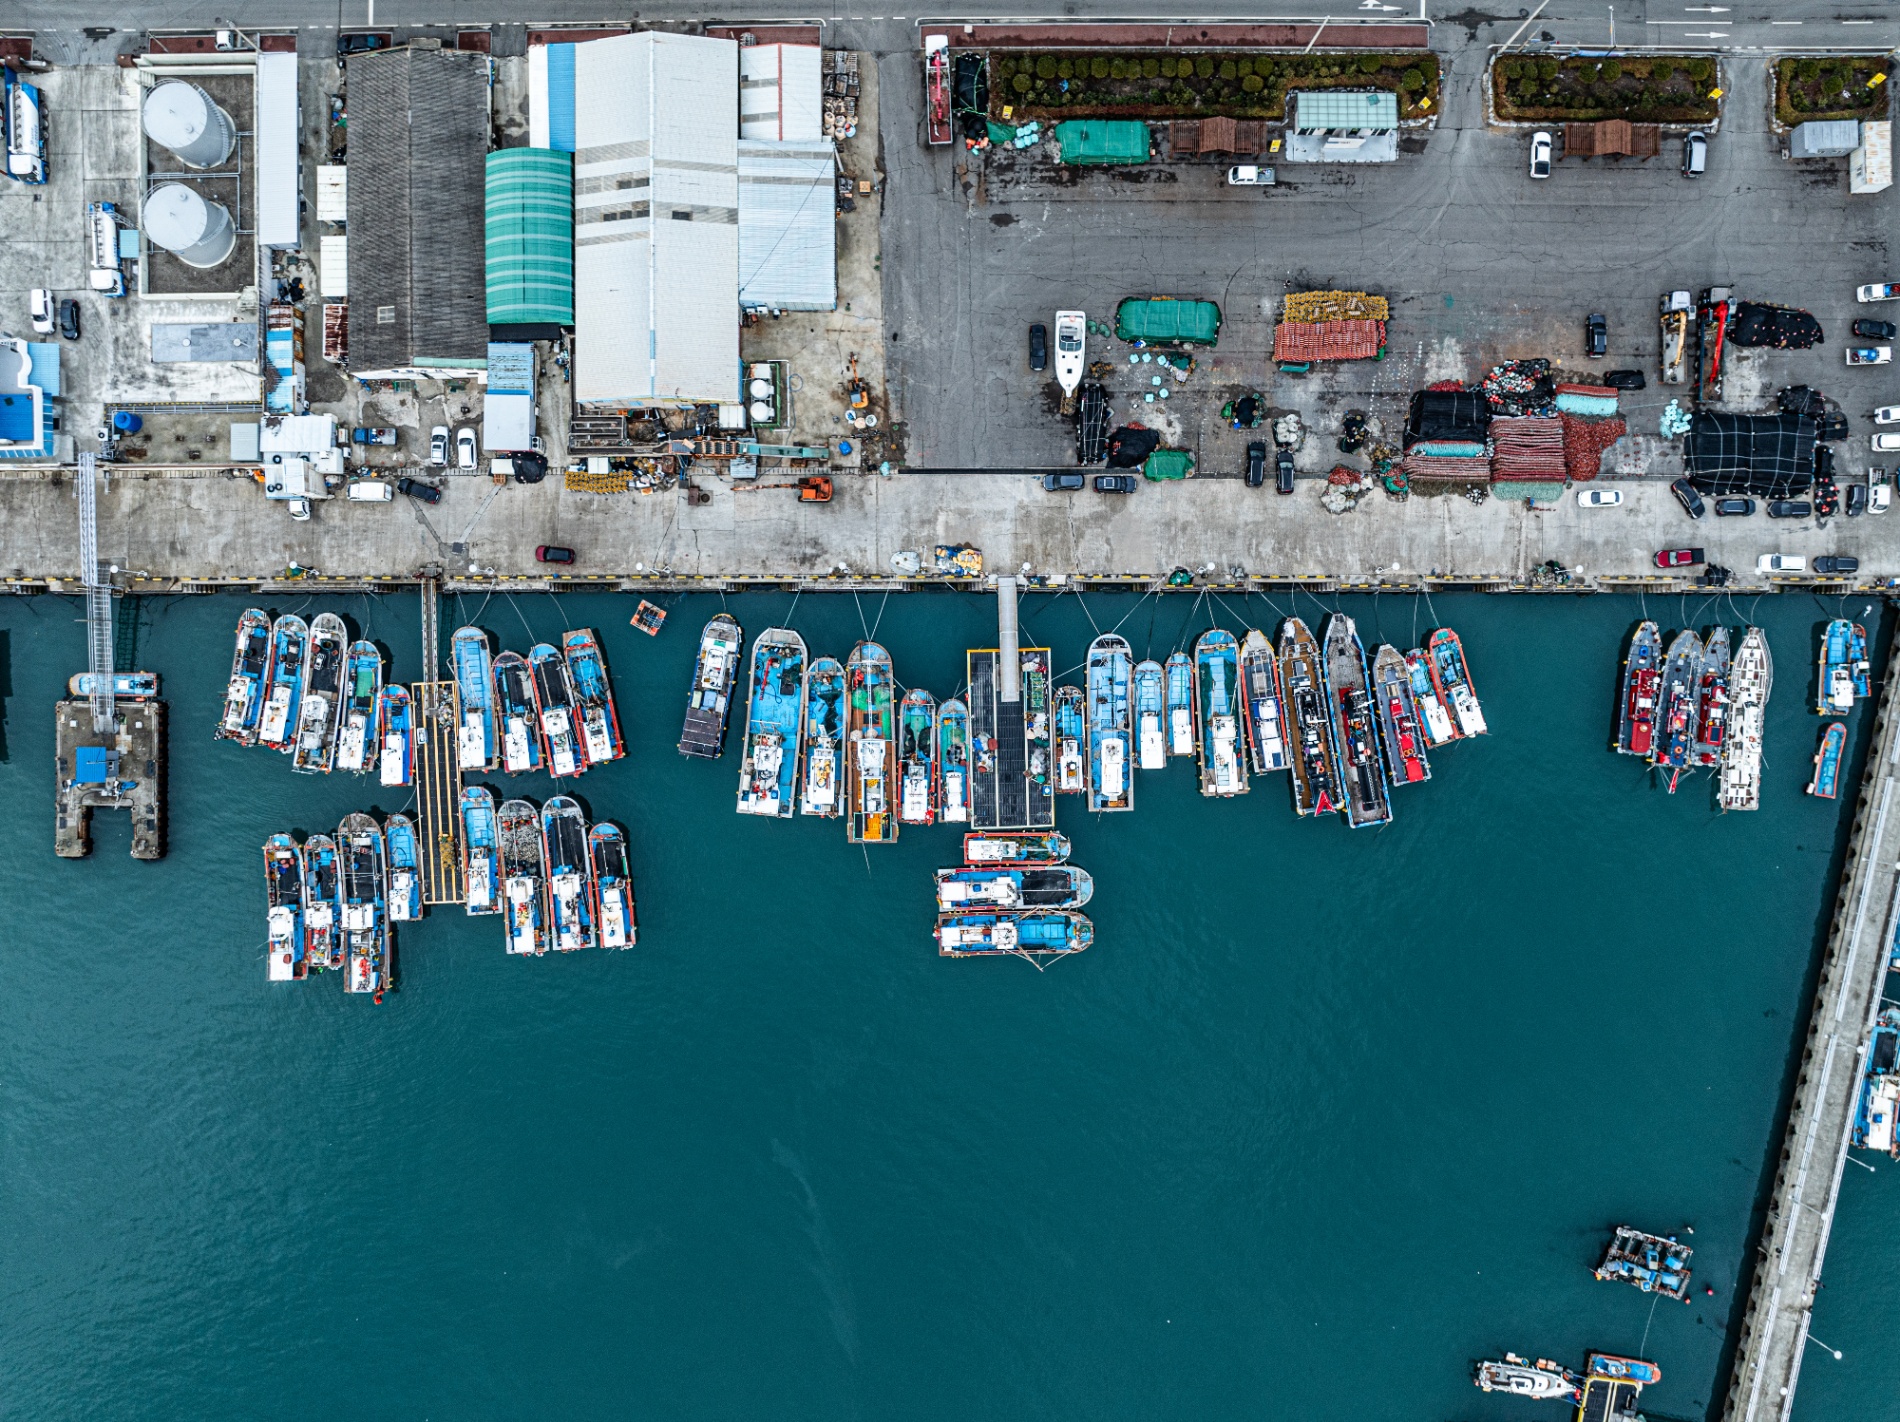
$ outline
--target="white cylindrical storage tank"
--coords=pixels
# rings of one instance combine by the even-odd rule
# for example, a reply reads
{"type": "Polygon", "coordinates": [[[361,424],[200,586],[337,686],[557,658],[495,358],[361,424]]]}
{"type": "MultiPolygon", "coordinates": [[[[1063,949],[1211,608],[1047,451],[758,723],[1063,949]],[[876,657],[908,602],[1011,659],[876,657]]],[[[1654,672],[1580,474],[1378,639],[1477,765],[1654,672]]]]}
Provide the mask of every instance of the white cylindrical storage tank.
{"type": "Polygon", "coordinates": [[[146,237],[188,265],[203,269],[219,266],[231,256],[236,244],[236,229],[225,206],[206,199],[191,188],[176,182],[159,185],[146,200],[143,212],[143,226],[146,237]]]}
{"type": "Polygon", "coordinates": [[[198,86],[180,81],[169,81],[152,88],[143,105],[143,129],[151,139],[172,152],[186,167],[206,169],[218,166],[228,158],[236,141],[236,128],[228,115],[198,86]]]}

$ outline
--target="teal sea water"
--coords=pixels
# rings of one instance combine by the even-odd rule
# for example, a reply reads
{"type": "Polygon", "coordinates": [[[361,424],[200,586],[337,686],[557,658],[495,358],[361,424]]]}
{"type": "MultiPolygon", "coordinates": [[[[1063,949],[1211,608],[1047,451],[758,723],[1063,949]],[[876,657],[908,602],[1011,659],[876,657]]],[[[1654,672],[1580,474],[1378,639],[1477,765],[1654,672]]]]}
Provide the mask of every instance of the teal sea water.
{"type": "MultiPolygon", "coordinates": [[[[934,956],[929,871],[958,857],[947,828],[860,850],[834,821],[757,822],[736,817],[737,736],[717,765],[674,753],[695,634],[719,598],[678,599],[658,640],[630,631],[628,597],[528,595],[447,605],[517,649],[575,624],[601,629],[632,754],[577,783],[586,806],[630,831],[642,941],[631,953],[508,961],[497,923],[439,909],[400,932],[401,988],[378,1008],[330,979],[266,983],[259,843],[273,830],[329,831],[348,810],[404,808],[368,779],[295,777],[283,756],[212,741],[240,600],[176,599],[146,604],[139,663],[162,674],[172,717],[168,857],[135,864],[123,820],[97,815],[89,862],[52,856],[51,703],[85,652],[70,600],[0,599],[0,1406],[16,1417],[1264,1418],[1516,1418],[1559,1413],[1475,1392],[1470,1361],[1509,1348],[1581,1363],[1586,1348],[1645,1354],[1664,1369],[1645,1410],[1682,1419],[1708,1412],[1842,829],[1840,808],[1802,794],[1817,736],[1811,648],[1832,603],[1773,596],[1754,609],[1777,659],[1763,811],[1719,817],[1705,778],[1669,797],[1608,746],[1622,639],[1641,611],[1635,599],[1438,598],[1435,613],[1462,633],[1494,733],[1438,752],[1430,784],[1396,792],[1397,821],[1378,833],[1294,819],[1282,775],[1232,803],[1201,800],[1188,762],[1137,777],[1135,813],[1090,819],[1065,796],[1058,819],[1095,882],[1096,946],[1053,967],[934,956]],[[1610,1225],[1695,1229],[1696,1272],[1717,1294],[1674,1305],[1589,1276],[1610,1225]]],[[[1810,1353],[1796,1417],[1890,1416],[1896,1178],[1884,1159],[1874,1175],[1850,1166],[1816,1332],[1846,1358],[1810,1353]]],[[[925,593],[879,599],[750,594],[727,603],[750,633],[785,619],[840,658],[873,622],[904,683],[955,690],[965,647],[994,644],[994,599],[925,593]]],[[[1288,601],[1030,596],[1024,636],[1075,667],[1097,623],[1159,657],[1212,623],[1273,627],[1288,601]]],[[[338,609],[385,646],[401,679],[420,675],[415,597],[312,597],[271,611],[338,609]]],[[[1435,611],[1407,600],[1343,599],[1365,636],[1410,644],[1435,611]]],[[[1664,627],[1743,618],[1727,604],[1651,599],[1664,627]]],[[[489,779],[540,800],[550,781],[489,779]]]]}

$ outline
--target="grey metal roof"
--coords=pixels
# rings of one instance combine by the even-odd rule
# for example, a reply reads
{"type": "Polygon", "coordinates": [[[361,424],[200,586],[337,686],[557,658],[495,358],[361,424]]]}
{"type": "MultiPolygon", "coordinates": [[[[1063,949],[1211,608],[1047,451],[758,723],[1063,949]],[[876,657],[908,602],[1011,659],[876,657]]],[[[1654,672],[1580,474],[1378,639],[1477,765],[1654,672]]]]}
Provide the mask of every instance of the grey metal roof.
{"type": "Polygon", "coordinates": [[[348,70],[349,155],[350,366],[358,371],[397,368],[422,360],[485,360],[487,346],[484,213],[481,201],[489,136],[486,55],[449,50],[399,49],[351,57],[348,70]]]}

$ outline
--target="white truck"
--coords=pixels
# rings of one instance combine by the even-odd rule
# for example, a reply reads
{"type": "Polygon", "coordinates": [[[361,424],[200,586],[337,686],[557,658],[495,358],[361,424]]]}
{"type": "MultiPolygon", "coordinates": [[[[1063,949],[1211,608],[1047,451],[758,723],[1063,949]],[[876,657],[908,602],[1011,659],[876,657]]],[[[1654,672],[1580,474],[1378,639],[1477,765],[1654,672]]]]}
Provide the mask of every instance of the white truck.
{"type": "Polygon", "coordinates": [[[91,202],[88,209],[89,286],[92,291],[108,297],[122,297],[127,293],[120,256],[120,215],[112,201],[91,202]]]}

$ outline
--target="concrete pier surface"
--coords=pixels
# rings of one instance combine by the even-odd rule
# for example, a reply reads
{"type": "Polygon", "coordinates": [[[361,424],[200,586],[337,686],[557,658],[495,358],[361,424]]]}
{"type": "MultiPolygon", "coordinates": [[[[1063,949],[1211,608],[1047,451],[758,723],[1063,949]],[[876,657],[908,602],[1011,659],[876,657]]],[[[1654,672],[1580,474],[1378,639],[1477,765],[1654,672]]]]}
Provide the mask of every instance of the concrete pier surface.
{"type": "Polygon", "coordinates": [[[1891,944],[1900,921],[1900,866],[1895,863],[1900,842],[1900,723],[1891,675],[1883,684],[1830,934],[1821,961],[1814,999],[1739,1333],[1723,1415],[1725,1422],[1785,1422],[1791,1413],[1845,1164],[1874,1019],[1881,1004],[1891,944]]]}
{"type": "MultiPolygon", "coordinates": [[[[252,482],[206,471],[174,475],[115,471],[99,493],[99,556],[132,582],[263,583],[293,566],[341,578],[414,580],[433,567],[447,581],[530,577],[812,580],[894,578],[892,555],[917,550],[928,568],[935,545],[970,542],[982,550],[988,572],[1151,580],[1183,567],[1217,581],[1325,580],[1340,586],[1521,585],[1554,559],[1585,586],[1687,588],[1701,569],[1659,570],[1653,556],[1663,546],[1694,546],[1737,575],[1736,588],[1771,586],[1754,571],[1762,553],[1855,553],[1861,571],[1846,582],[1869,589],[1900,573],[1900,513],[1846,520],[1687,519],[1660,481],[1628,481],[1620,507],[1584,509],[1571,496],[1539,513],[1518,503],[1418,496],[1399,503],[1377,492],[1347,514],[1330,514],[1318,504],[1322,482],[1302,480],[1291,497],[1223,477],[1144,485],[1133,495],[1048,493],[1031,473],[907,473],[840,476],[829,504],[800,503],[791,480],[746,485],[706,481],[710,502],[693,506],[679,494],[590,494],[543,486],[494,485],[486,476],[449,478],[440,504],[327,502],[301,525],[262,498],[252,482]],[[573,565],[539,565],[534,551],[546,543],[575,549],[573,565]]],[[[0,476],[0,583],[40,585],[78,576],[70,477],[0,476]]],[[[1772,585],[1808,588],[1812,574],[1772,579],[1772,585]]]]}
{"type": "Polygon", "coordinates": [[[140,860],[156,860],[163,855],[163,787],[165,744],[165,705],[155,700],[124,700],[118,704],[116,728],[102,733],[95,730],[91,702],[84,698],[56,702],[56,814],[55,853],[62,858],[84,858],[91,852],[90,821],[93,810],[128,810],[132,821],[131,856],[140,860]]]}

